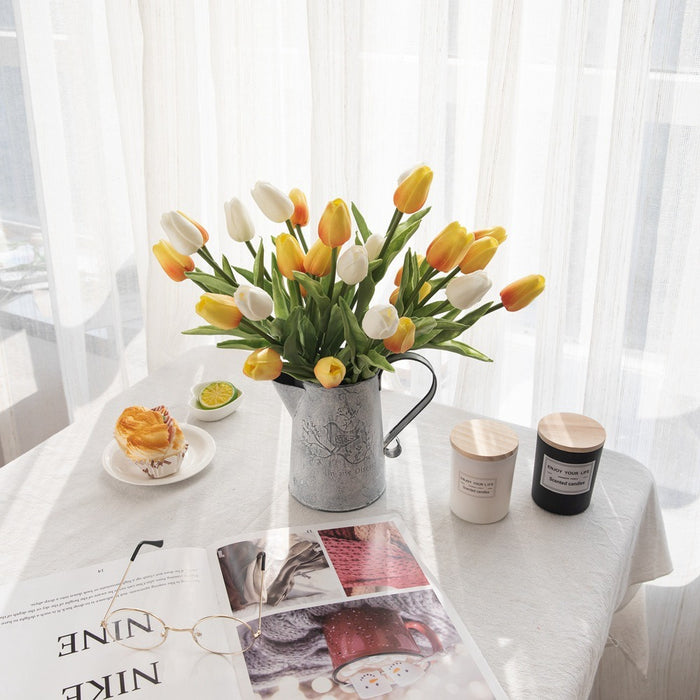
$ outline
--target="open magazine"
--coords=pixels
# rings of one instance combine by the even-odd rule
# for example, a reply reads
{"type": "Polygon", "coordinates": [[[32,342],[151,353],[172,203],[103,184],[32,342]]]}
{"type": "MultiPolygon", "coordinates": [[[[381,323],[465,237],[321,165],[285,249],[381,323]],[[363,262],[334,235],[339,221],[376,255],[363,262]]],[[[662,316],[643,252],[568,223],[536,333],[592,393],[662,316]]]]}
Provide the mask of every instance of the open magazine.
{"type": "Polygon", "coordinates": [[[456,696],[481,700],[506,697],[466,629],[423,566],[398,517],[387,516],[343,521],[318,527],[291,527],[232,538],[205,549],[144,547],[129,568],[105,628],[100,625],[125,569],[130,551],[125,559],[0,587],[0,645],[2,664],[2,697],[72,700],[101,700],[135,694],[136,699],[245,698],[396,698],[456,696]],[[217,639],[215,649],[232,653],[211,653],[201,647],[202,634],[188,631],[202,617],[217,639]],[[132,650],[118,642],[150,633],[156,641],[132,650]],[[260,587],[260,553],[265,552],[264,585],[260,587]],[[263,602],[259,638],[250,637],[258,628],[261,592],[263,602]],[[143,611],[143,620],[134,612],[120,613],[125,607],[143,611]],[[216,617],[237,617],[241,624],[216,617]],[[158,632],[168,626],[166,640],[158,632]]]}

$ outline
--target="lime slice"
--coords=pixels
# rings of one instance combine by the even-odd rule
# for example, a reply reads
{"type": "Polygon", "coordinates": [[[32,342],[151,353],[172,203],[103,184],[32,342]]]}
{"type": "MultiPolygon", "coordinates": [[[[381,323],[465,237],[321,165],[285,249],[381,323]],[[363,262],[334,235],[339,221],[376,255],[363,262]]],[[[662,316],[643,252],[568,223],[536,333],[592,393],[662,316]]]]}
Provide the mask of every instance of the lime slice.
{"type": "Polygon", "coordinates": [[[235,399],[239,392],[232,383],[224,381],[216,381],[210,383],[203,387],[199,394],[198,400],[203,409],[214,409],[219,408],[229,403],[235,399]]]}

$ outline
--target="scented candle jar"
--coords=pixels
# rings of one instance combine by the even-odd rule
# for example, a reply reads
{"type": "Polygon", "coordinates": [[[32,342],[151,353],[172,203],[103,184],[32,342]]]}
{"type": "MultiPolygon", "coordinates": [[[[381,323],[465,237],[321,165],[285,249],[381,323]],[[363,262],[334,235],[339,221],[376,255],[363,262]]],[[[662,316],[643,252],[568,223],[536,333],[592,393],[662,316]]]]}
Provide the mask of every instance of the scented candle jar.
{"type": "Polygon", "coordinates": [[[461,423],[454,427],[450,435],[452,450],[451,469],[450,508],[455,515],[469,522],[482,524],[493,523],[505,517],[509,510],[512,483],[518,447],[518,437],[509,427],[496,421],[485,419],[473,419],[461,423]]]}
{"type": "Polygon", "coordinates": [[[538,506],[555,514],[574,515],[583,512],[589,505],[606,435],[602,426],[592,418],[574,413],[553,413],[541,419],[537,429],[537,439],[532,486],[532,498],[538,506]]]}

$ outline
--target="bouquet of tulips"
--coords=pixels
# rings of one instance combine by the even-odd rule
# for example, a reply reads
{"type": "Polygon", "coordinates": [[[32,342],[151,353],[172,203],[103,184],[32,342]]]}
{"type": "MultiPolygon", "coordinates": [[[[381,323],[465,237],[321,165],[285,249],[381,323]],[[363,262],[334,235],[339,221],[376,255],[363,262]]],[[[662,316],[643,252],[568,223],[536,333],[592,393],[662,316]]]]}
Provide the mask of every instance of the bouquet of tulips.
{"type": "Polygon", "coordinates": [[[384,236],[372,232],[357,207],[337,198],[326,205],[318,224],[318,236],[307,242],[309,211],[305,195],[297,188],[286,194],[267,182],[258,182],[252,190],[252,198],[268,219],[287,228],[270,239],[274,248],[267,263],[263,240],[253,246],[254,226],[244,204],[235,197],[224,205],[229,237],[247,246],[253,258],[251,269],[231,265],[224,255],[219,265],[207,250],[208,233],[201,225],[178,210],[165,213],[160,221],[169,238],[153,246],[154,254],[167,274],[175,281],[191,280],[204,291],[194,310],[209,323],[183,332],[189,334],[233,336],[217,343],[218,347],[251,349],[242,371],[253,379],[276,379],[282,372],[300,380],[317,381],[326,388],[358,382],[384,370],[393,371],[386,357],[413,349],[441,349],[489,362],[489,357],[457,339],[480,318],[502,307],[512,312],[523,308],[545,289],[542,275],[530,275],[508,285],[500,293],[500,303],[488,301],[476,307],[492,285],[484,269],[507,237],[502,226],[470,233],[455,220],[444,228],[421,255],[406,246],[430,209],[424,207],[433,177],[430,167],[419,166],[401,176],[394,197],[395,210],[384,236]],[[374,301],[375,287],[404,249],[390,299],[374,301]],[[196,253],[208,264],[210,272],[197,269],[191,255],[196,253]]]}

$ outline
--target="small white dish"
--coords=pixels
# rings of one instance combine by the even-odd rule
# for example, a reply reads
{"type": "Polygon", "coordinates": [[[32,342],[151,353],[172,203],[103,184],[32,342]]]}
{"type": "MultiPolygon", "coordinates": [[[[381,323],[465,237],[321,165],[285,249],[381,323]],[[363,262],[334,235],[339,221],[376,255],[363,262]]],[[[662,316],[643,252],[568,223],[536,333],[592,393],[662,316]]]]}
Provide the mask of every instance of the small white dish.
{"type": "Polygon", "coordinates": [[[149,486],[158,486],[178,482],[189,478],[200,472],[211,462],[216,450],[214,439],[204,430],[195,426],[187,424],[179,424],[188,443],[188,448],[179,471],[169,476],[158,478],[152,478],[142,471],[138,465],[128,459],[114,439],[109,442],[102,455],[102,463],[106,472],[116,479],[129,484],[149,486]]]}
{"type": "Polygon", "coordinates": [[[237,397],[232,401],[218,408],[210,409],[204,409],[199,407],[199,401],[198,399],[200,391],[211,382],[203,382],[196,385],[191,388],[191,396],[188,404],[189,408],[189,416],[201,421],[211,422],[220,420],[226,417],[238,409],[243,397],[243,393],[238,389],[239,393],[237,397]]]}

